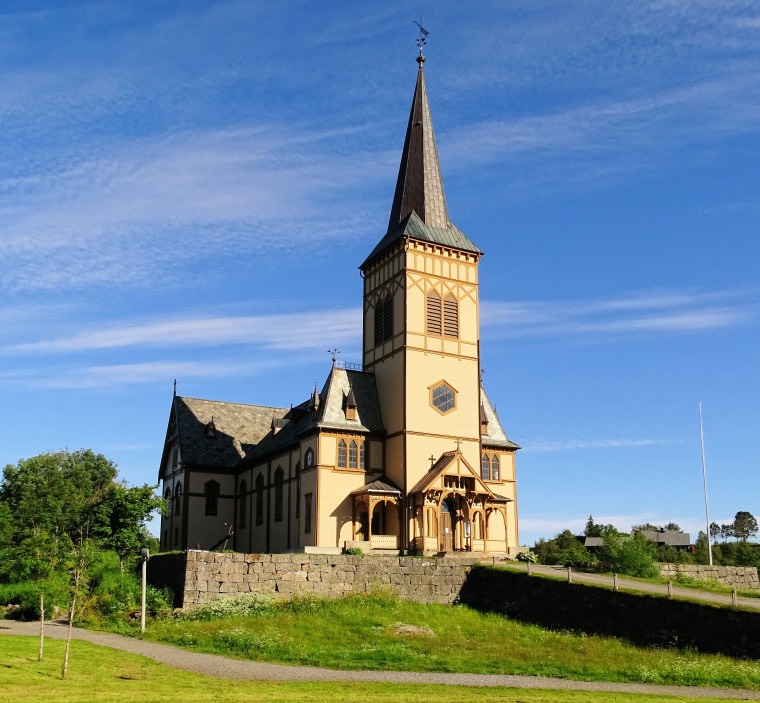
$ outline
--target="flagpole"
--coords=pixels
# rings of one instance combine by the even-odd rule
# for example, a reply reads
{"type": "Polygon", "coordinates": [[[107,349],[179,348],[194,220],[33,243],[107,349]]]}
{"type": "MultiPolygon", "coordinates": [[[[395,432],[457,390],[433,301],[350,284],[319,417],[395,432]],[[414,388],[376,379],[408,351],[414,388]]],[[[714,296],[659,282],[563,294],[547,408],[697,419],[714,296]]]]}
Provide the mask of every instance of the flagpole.
{"type": "Polygon", "coordinates": [[[706,468],[704,442],[703,424],[702,419],[702,406],[701,399],[698,403],[699,407],[700,430],[701,448],[703,477],[706,531],[708,550],[709,565],[713,566],[712,548],[708,510],[707,482],[706,475],[706,468]]]}

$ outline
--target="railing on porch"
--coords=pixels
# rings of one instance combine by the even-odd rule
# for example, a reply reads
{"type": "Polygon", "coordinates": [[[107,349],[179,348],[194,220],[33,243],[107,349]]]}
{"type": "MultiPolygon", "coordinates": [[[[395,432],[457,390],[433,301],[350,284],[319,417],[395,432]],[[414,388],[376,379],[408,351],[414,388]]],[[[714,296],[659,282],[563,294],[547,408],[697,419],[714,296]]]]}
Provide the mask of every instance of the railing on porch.
{"type": "Polygon", "coordinates": [[[472,539],[471,544],[471,550],[474,552],[486,552],[486,545],[485,540],[479,539],[472,539]]]}
{"type": "Polygon", "coordinates": [[[372,535],[370,542],[371,549],[389,549],[396,550],[400,548],[399,540],[399,536],[395,535],[372,535]]]}

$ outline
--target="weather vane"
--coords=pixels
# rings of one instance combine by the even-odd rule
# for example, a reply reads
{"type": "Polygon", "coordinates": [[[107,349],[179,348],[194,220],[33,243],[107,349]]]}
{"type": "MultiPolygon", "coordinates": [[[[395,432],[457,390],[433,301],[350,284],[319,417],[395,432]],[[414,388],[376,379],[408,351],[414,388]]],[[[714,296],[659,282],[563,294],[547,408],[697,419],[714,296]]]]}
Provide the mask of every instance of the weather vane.
{"type": "Polygon", "coordinates": [[[335,364],[337,357],[337,355],[341,353],[339,349],[338,351],[337,348],[335,348],[331,350],[327,350],[327,353],[331,354],[332,358],[332,363],[335,364]]]}
{"type": "MultiPolygon", "coordinates": [[[[413,20],[413,21],[417,26],[419,30],[419,35],[416,41],[417,46],[419,50],[419,54],[421,58],[423,54],[423,48],[426,44],[426,40],[430,33],[422,26],[420,22],[413,20]]],[[[420,20],[422,19],[420,16],[420,20]]]]}

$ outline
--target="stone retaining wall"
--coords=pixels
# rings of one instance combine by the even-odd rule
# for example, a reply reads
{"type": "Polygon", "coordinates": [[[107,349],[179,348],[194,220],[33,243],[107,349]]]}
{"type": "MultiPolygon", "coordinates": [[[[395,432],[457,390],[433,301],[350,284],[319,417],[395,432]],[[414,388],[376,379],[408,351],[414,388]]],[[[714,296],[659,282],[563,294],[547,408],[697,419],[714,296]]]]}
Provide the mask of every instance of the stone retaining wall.
{"type": "MultiPolygon", "coordinates": [[[[188,608],[211,601],[220,596],[251,592],[262,592],[288,598],[295,593],[329,596],[339,596],[354,592],[367,592],[377,588],[388,589],[402,597],[424,602],[451,603],[455,601],[473,565],[481,562],[477,558],[370,557],[345,555],[283,554],[253,554],[188,551],[181,598],[174,604],[179,607],[188,608]]],[[[154,565],[158,569],[160,557],[148,561],[149,572],[154,565]]]]}
{"type": "Polygon", "coordinates": [[[660,563],[659,567],[661,576],[675,581],[679,574],[698,580],[707,581],[714,581],[734,588],[746,590],[760,590],[760,581],[758,577],[757,567],[714,566],[689,564],[676,564],[660,563]]]}

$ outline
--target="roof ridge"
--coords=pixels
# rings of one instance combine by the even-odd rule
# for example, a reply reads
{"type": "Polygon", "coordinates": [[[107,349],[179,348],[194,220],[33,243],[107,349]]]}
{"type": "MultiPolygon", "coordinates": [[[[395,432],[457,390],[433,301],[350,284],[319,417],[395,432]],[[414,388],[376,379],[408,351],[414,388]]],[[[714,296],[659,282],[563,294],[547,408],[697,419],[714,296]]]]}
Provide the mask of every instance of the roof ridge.
{"type": "Polygon", "coordinates": [[[277,410],[289,410],[289,408],[278,406],[261,405],[248,403],[244,403],[233,401],[214,400],[206,398],[201,398],[189,396],[182,396],[178,395],[174,397],[179,400],[183,400],[198,401],[218,404],[231,405],[237,405],[246,407],[266,409],[277,410]]]}

